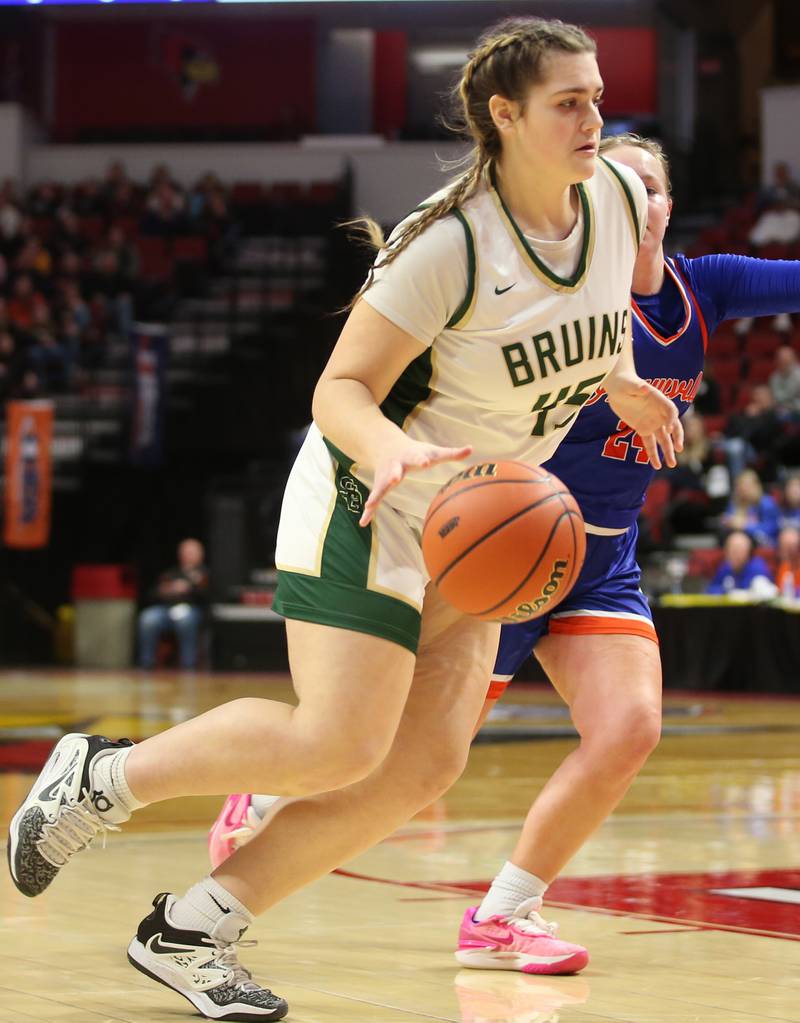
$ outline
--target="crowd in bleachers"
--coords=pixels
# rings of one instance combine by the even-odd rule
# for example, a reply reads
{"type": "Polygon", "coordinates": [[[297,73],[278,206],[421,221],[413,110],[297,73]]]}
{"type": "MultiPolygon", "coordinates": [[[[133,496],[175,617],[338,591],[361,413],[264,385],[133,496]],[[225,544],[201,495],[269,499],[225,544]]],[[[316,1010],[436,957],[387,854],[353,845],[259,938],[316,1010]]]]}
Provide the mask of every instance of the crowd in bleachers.
{"type": "Polygon", "coordinates": [[[131,182],[122,164],[115,161],[102,179],[86,179],[71,187],[42,181],[23,194],[11,180],[0,186],[0,401],[11,397],[32,398],[80,389],[87,371],[102,364],[109,337],[126,337],[132,320],[136,300],[148,283],[169,281],[180,261],[206,263],[210,256],[220,258],[233,230],[227,192],[215,174],[205,174],[190,191],[179,187],[163,164],[155,168],[147,185],[131,182]]]}
{"type": "MultiPolygon", "coordinates": [[[[641,529],[651,546],[669,547],[682,535],[711,534],[719,544],[691,551],[688,574],[711,580],[712,592],[726,592],[746,578],[767,579],[772,588],[788,594],[790,569],[800,556],[800,318],[782,314],[773,318],[743,319],[720,324],[709,345],[703,379],[694,406],[685,421],[686,442],[676,470],[661,473],[653,483],[645,507],[641,529]]],[[[800,186],[793,180],[787,164],[776,164],[770,184],[727,213],[720,222],[702,232],[686,252],[692,257],[721,252],[775,259],[800,259],[800,186]]],[[[800,598],[800,570],[798,566],[796,592],[800,598]]]]}

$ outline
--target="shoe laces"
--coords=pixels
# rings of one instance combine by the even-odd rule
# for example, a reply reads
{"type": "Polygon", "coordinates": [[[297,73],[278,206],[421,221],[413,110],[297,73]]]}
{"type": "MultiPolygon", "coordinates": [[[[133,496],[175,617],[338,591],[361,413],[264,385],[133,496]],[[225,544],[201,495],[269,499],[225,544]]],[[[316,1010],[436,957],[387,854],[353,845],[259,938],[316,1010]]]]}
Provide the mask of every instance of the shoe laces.
{"type": "Polygon", "coordinates": [[[101,818],[91,802],[89,790],[84,790],[81,799],[69,801],[58,808],[52,820],[45,822],[42,827],[42,836],[36,843],[37,850],[46,861],[59,868],[63,867],[74,854],[89,847],[99,833],[103,835],[103,848],[105,848],[107,832],[122,830],[116,825],[108,823],[101,818]]]}
{"type": "Polygon", "coordinates": [[[527,934],[542,934],[552,937],[556,936],[558,929],[558,923],[544,921],[538,912],[542,907],[543,901],[540,896],[534,896],[522,902],[513,913],[503,919],[507,922],[513,924],[519,930],[527,934]]]}
{"type": "Polygon", "coordinates": [[[246,814],[246,817],[236,829],[223,833],[222,839],[233,841],[235,850],[239,848],[251,839],[261,822],[261,819],[252,806],[248,806],[246,814]]]}
{"type": "Polygon", "coordinates": [[[218,964],[229,971],[226,983],[238,988],[244,992],[250,992],[263,990],[260,985],[252,980],[252,974],[239,962],[237,949],[257,947],[257,940],[240,940],[232,942],[215,942],[219,953],[215,958],[218,964]]]}

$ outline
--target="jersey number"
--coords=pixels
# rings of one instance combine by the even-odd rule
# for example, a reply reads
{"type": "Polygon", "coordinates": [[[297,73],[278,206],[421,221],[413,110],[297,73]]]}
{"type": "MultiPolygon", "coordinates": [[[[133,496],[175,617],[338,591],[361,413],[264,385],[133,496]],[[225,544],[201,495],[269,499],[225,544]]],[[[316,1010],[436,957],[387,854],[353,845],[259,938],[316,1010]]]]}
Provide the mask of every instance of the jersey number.
{"type": "Polygon", "coordinates": [[[604,374],[579,382],[571,392],[569,387],[564,387],[559,390],[554,398],[551,392],[540,395],[531,411],[537,414],[530,436],[540,437],[545,435],[545,427],[548,412],[555,408],[563,405],[576,407],[576,411],[564,421],[556,424],[555,429],[563,429],[573,420],[582,406],[587,402],[594,392],[598,384],[604,379],[604,374]]]}
{"type": "Polygon", "coordinates": [[[626,461],[632,447],[636,452],[635,460],[637,464],[647,464],[649,459],[642,442],[641,437],[623,422],[619,420],[616,432],[609,436],[604,445],[602,453],[603,457],[626,461]]]}

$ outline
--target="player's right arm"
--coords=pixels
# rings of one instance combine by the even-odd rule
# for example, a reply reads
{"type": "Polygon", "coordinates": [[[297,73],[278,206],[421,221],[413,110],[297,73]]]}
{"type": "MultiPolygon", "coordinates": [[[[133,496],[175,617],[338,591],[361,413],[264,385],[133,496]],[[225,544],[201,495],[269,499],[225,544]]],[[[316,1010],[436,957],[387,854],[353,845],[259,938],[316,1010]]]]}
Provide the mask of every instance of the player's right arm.
{"type": "Polygon", "coordinates": [[[316,387],[312,405],[314,419],[323,434],[357,463],[374,472],[374,482],[361,519],[361,525],[367,525],[385,494],[400,482],[409,466],[428,467],[443,461],[466,458],[471,447],[442,447],[411,440],[402,430],[383,415],[379,407],[406,367],[425,350],[425,345],[397,326],[362,300],[353,309],[316,387]]]}

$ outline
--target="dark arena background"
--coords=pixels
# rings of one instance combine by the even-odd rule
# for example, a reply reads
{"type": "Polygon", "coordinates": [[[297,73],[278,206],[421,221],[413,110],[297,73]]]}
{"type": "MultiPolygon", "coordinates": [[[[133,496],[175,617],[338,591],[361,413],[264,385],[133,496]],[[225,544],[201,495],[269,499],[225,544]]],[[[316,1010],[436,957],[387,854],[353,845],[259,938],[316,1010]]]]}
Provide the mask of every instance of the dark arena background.
{"type": "MultiPolygon", "coordinates": [[[[568,711],[532,656],[476,736],[466,771],[451,790],[389,839],[280,904],[252,929],[261,942],[247,966],[288,1000],[296,1023],[629,1021],[633,1023],[800,1023],[800,376],[800,4],[795,0],[633,0],[305,2],[0,0],[0,392],[3,450],[0,562],[0,825],[5,829],[59,737],[68,732],[95,732],[141,740],[234,698],[267,696],[293,702],[283,620],[274,610],[275,543],[285,481],[311,420],[311,395],[373,256],[341,225],[368,213],[388,231],[445,181],[468,144],[445,128],[447,98],[479,32],[505,15],[536,15],[581,24],[598,43],[606,134],[632,132],[659,140],[670,159],[674,207],[664,251],[697,257],[720,252],[792,262],[796,308],[772,317],[731,316],[713,332],[687,421],[687,444],[677,468],[656,473],[639,518],[640,584],[654,614],[665,687],[662,740],[617,809],[550,888],[546,902],[567,938],[591,946],[592,963],[576,977],[461,969],[452,957],[460,919],[508,857],[532,799],[579,738],[568,711]],[[190,579],[195,631],[187,648],[155,612],[180,573],[190,579]],[[731,569],[730,533],[748,533],[750,574],[731,569]]],[[[72,880],[33,904],[0,878],[0,1023],[161,1023],[189,1006],[128,968],[123,950],[155,890],[183,891],[188,877],[208,873],[205,835],[223,799],[204,796],[149,805],[119,837],[77,859],[72,880]]]]}

